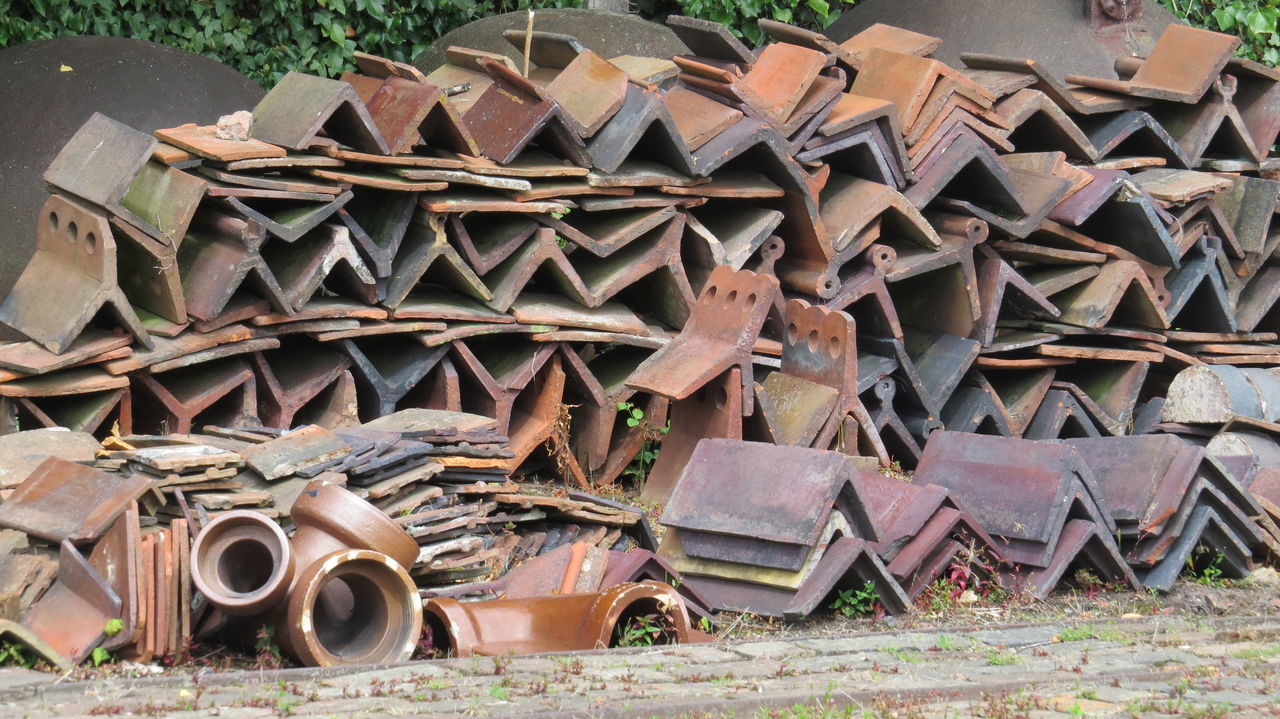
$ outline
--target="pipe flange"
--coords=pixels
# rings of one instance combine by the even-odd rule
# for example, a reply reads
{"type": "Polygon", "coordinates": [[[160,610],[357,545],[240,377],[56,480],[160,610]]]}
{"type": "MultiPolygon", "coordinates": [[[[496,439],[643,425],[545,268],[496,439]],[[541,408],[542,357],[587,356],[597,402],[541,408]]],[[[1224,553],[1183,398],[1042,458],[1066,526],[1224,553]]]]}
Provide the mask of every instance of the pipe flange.
{"type": "Polygon", "coordinates": [[[214,519],[198,535],[191,549],[191,578],[196,587],[211,603],[230,615],[243,616],[262,614],[282,602],[294,576],[292,552],[288,539],[276,522],[259,513],[246,510],[233,510],[214,519]]]}
{"type": "Polygon", "coordinates": [[[330,666],[391,663],[409,660],[417,646],[422,630],[422,603],[416,586],[403,566],[388,555],[369,550],[342,550],[328,554],[301,571],[289,599],[286,620],[278,636],[282,644],[304,664],[310,666],[330,666]]]}

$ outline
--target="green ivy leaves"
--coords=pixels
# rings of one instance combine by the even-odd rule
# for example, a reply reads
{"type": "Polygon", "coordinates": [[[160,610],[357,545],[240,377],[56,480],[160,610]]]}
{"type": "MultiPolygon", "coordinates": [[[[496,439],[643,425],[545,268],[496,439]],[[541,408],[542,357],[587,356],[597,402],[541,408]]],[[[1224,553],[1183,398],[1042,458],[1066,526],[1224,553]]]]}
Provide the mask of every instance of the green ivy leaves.
{"type": "MultiPolygon", "coordinates": [[[[351,54],[356,49],[402,61],[410,61],[439,36],[474,19],[527,8],[580,7],[582,0],[318,0],[309,3],[298,0],[70,0],[56,3],[45,0],[0,0],[0,48],[52,37],[90,34],[135,37],[203,54],[233,67],[268,88],[290,69],[331,77],[352,69],[351,54]]],[[[814,29],[825,28],[841,14],[838,6],[851,6],[854,0],[805,0],[804,4],[780,0],[637,0],[642,16],[660,20],[670,13],[694,16],[724,23],[751,44],[759,44],[763,36],[754,21],[765,17],[814,29]]]]}
{"type": "Polygon", "coordinates": [[[1160,0],[1163,4],[1176,14],[1186,19],[1190,24],[1213,30],[1236,34],[1244,41],[1237,54],[1274,66],[1280,63],[1280,0],[1160,0]]]}

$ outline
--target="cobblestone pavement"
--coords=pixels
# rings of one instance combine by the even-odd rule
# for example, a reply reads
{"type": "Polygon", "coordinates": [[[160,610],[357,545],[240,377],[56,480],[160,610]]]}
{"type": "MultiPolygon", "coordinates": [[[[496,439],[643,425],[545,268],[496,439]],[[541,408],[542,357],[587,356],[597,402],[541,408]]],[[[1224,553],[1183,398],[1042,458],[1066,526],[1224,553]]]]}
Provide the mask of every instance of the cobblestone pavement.
{"type": "Polygon", "coordinates": [[[20,669],[0,670],[0,717],[154,716],[159,717],[219,716],[246,719],[261,717],[502,716],[849,716],[861,719],[968,718],[1167,717],[1248,719],[1280,716],[1280,622],[1273,618],[1216,618],[1154,617],[1093,623],[874,633],[531,656],[442,660],[379,668],[175,675],[73,682],[20,669]]]}

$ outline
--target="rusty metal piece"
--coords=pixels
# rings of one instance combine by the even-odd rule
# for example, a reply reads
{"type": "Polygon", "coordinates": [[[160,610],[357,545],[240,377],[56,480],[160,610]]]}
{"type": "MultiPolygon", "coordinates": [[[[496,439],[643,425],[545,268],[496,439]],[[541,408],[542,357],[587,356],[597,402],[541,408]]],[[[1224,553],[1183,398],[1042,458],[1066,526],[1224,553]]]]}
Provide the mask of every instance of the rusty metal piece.
{"type": "Polygon", "coordinates": [[[1078,393],[1074,393],[1068,384],[1068,389],[1051,389],[1045,396],[1022,435],[1024,439],[1035,440],[1081,437],[1099,437],[1103,434],[1092,419],[1090,413],[1085,409],[1077,398],[1078,393]]]}
{"type": "Polygon", "coordinates": [[[150,311],[171,322],[183,323],[187,321],[186,303],[183,294],[175,247],[156,240],[128,223],[113,219],[111,224],[116,244],[118,267],[117,277],[125,297],[137,307],[150,311]]]}
{"type": "Polygon", "coordinates": [[[695,151],[714,137],[727,129],[743,117],[742,111],[713,100],[701,94],[677,85],[664,93],[662,97],[670,115],[686,146],[690,152],[695,151]]]}
{"type": "Polygon", "coordinates": [[[994,339],[997,318],[1010,316],[1045,319],[1056,319],[1061,313],[1055,306],[1010,264],[1001,259],[988,259],[978,262],[978,294],[982,302],[975,332],[984,347],[991,345],[994,339]]]}
{"type": "Polygon", "coordinates": [[[66,672],[72,671],[75,665],[72,661],[47,643],[39,636],[21,624],[8,619],[0,619],[0,639],[32,651],[39,659],[60,670],[66,672]]]}
{"type": "Polygon", "coordinates": [[[1237,330],[1236,315],[1237,304],[1232,299],[1232,294],[1225,282],[1221,265],[1225,263],[1219,242],[1214,238],[1202,238],[1197,244],[1197,249],[1183,256],[1181,268],[1169,275],[1165,280],[1171,297],[1164,311],[1172,326],[1212,331],[1233,332],[1237,330]]]}
{"type": "Polygon", "coordinates": [[[948,565],[937,561],[939,554],[953,560],[957,553],[952,547],[958,542],[965,546],[968,564],[990,562],[994,565],[1002,563],[999,546],[960,504],[943,489],[934,485],[918,486],[867,472],[857,472],[856,481],[870,509],[884,529],[884,540],[872,546],[910,597],[916,597],[927,588],[948,565]]]}
{"type": "Polygon", "coordinates": [[[73,431],[101,435],[108,435],[114,423],[123,431],[132,431],[132,410],[131,395],[128,387],[102,388],[107,382],[95,381],[93,377],[77,376],[73,370],[47,375],[41,379],[18,380],[7,383],[0,393],[0,407],[4,407],[5,431],[16,431],[19,426],[26,428],[40,427],[69,429],[73,431]]]}
{"type": "Polygon", "coordinates": [[[974,99],[985,103],[985,107],[990,107],[995,98],[965,76],[940,62],[879,47],[871,47],[864,55],[864,62],[849,90],[852,94],[878,98],[895,103],[899,126],[905,129],[915,125],[935,84],[942,80],[951,80],[974,99]]]}
{"type": "Polygon", "coordinates": [[[699,441],[704,438],[741,439],[745,400],[740,367],[733,367],[671,404],[669,410],[674,433],[669,433],[664,448],[648,477],[641,495],[643,500],[664,502],[674,488],[689,459],[693,454],[699,441]]]}
{"type": "Polygon", "coordinates": [[[256,416],[257,400],[256,383],[251,369],[243,360],[233,359],[223,362],[178,369],[156,375],[138,374],[134,376],[134,400],[139,418],[145,420],[137,424],[137,429],[161,434],[190,432],[193,428],[207,423],[234,426],[256,416]]]}
{"type": "Polygon", "coordinates": [[[128,505],[145,491],[149,481],[144,477],[109,474],[50,455],[6,498],[0,509],[0,526],[17,529],[52,542],[70,541],[82,544],[100,538],[128,505]]]}
{"type": "Polygon", "coordinates": [[[1015,167],[1009,167],[1008,178],[1016,190],[1024,208],[1024,214],[1016,219],[1009,218],[1008,213],[988,209],[979,202],[966,199],[940,198],[938,204],[949,209],[954,209],[974,216],[1015,238],[1024,238],[1036,230],[1041,222],[1070,191],[1072,183],[1070,179],[1053,174],[1015,167]]]}
{"type": "Polygon", "coordinates": [[[938,234],[913,203],[890,186],[833,172],[820,196],[821,221],[827,232],[826,240],[834,251],[837,260],[854,257],[860,254],[874,242],[891,247],[899,253],[940,250],[944,246],[938,234]],[[879,236],[868,236],[867,230],[874,223],[879,227],[879,236]]]}
{"type": "Polygon", "coordinates": [[[1245,58],[1233,57],[1223,72],[1236,79],[1237,89],[1233,101],[1251,137],[1253,146],[1261,151],[1272,146],[1280,129],[1276,119],[1275,111],[1280,98],[1280,74],[1273,68],[1245,58]]]}
{"type": "MultiPolygon", "coordinates": [[[[504,463],[506,468],[513,471],[521,464],[540,446],[549,441],[553,441],[564,398],[565,384],[565,373],[562,368],[560,355],[548,353],[547,362],[527,384],[517,390],[513,389],[509,394],[508,447],[513,456],[504,463]]],[[[583,489],[587,488],[585,481],[578,482],[583,489]]]]}
{"type": "Polygon", "coordinates": [[[895,135],[886,134],[881,123],[867,122],[837,135],[809,140],[796,155],[797,160],[807,163],[820,161],[837,170],[896,188],[904,187],[908,178],[904,171],[905,153],[895,135]]]}
{"type": "Polygon", "coordinates": [[[1047,216],[1054,221],[1073,226],[1079,226],[1087,220],[1105,203],[1113,197],[1128,178],[1127,172],[1117,170],[1101,170],[1083,167],[1083,171],[1093,177],[1092,181],[1060,202],[1047,216]]]}
{"type": "Polygon", "coordinates": [[[970,375],[975,386],[958,386],[951,394],[941,411],[940,418],[945,426],[953,431],[1008,436],[1016,436],[1011,427],[1012,419],[1008,410],[995,390],[980,373],[975,372],[970,375]]]}
{"type": "Polygon", "coordinates": [[[581,139],[559,104],[545,97],[545,92],[506,66],[487,58],[482,58],[477,62],[492,78],[493,82],[466,111],[463,118],[466,126],[476,140],[478,148],[487,157],[504,165],[519,156],[529,143],[537,139],[540,146],[580,166],[589,166],[589,162],[581,139]]]}
{"type": "Polygon", "coordinates": [[[1179,24],[1168,25],[1145,59],[1128,80],[1114,80],[1071,74],[1065,75],[1066,82],[1114,93],[1181,103],[1198,103],[1242,42],[1238,37],[1179,24]]]}
{"type": "Polygon", "coordinates": [[[255,139],[294,150],[305,150],[315,142],[322,129],[329,137],[362,151],[384,155],[391,154],[391,150],[364,104],[351,86],[344,82],[291,71],[277,83],[255,107],[250,134],[255,139]]]}
{"type": "Polygon", "coordinates": [[[605,257],[596,257],[583,253],[572,253],[577,260],[571,263],[566,255],[557,245],[554,231],[545,227],[538,230],[534,239],[485,276],[495,290],[489,304],[494,310],[507,311],[537,270],[544,268],[550,271],[561,291],[583,306],[590,308],[598,307],[622,290],[663,267],[674,264],[683,227],[683,216],[677,214],[669,221],[648,232],[642,237],[627,244],[624,248],[605,257]]]}
{"type": "Polygon", "coordinates": [[[70,541],[62,540],[60,548],[58,580],[31,609],[23,620],[23,625],[55,651],[76,664],[88,656],[105,638],[105,627],[108,620],[120,618],[121,600],[112,589],[90,565],[70,541]]]}
{"type": "Polygon", "coordinates": [[[480,655],[597,649],[616,645],[615,628],[632,616],[655,613],[663,615],[664,632],[660,642],[681,643],[688,642],[691,630],[683,600],[675,590],[663,583],[619,584],[594,594],[572,594],[463,603],[447,598],[428,599],[424,604],[423,610],[434,648],[461,657],[480,655]]]}
{"type": "Polygon", "coordinates": [[[205,193],[206,183],[198,177],[151,160],[134,177],[121,201],[107,207],[128,224],[138,228],[163,244],[176,246],[180,243],[193,216],[205,193]]]}
{"type": "Polygon", "coordinates": [[[606,172],[616,172],[626,160],[632,157],[656,162],[686,174],[705,174],[696,171],[695,162],[684,142],[678,126],[660,95],[629,84],[623,106],[593,137],[587,151],[591,162],[583,162],[606,172]]]}
{"type": "Polygon", "coordinates": [[[1058,371],[1057,378],[1064,381],[1061,386],[1057,381],[1053,386],[1057,389],[1066,389],[1074,394],[1077,400],[1099,426],[1114,435],[1125,434],[1132,421],[1140,390],[1147,377],[1149,366],[1146,362],[1110,362],[1101,364],[1078,364],[1058,371]]]}
{"type": "Polygon", "coordinates": [[[105,310],[143,346],[151,349],[152,341],[117,283],[116,245],[106,217],[64,196],[53,194],[43,206],[37,234],[36,252],[0,309],[0,321],[21,332],[51,352],[59,354],[67,350],[94,317],[105,310]],[[57,302],[40,301],[51,291],[60,298],[57,302]]]}
{"type": "Polygon", "coordinates": [[[1122,540],[1160,534],[1180,506],[1198,471],[1204,454],[1202,449],[1169,433],[1141,436],[1067,440],[1067,444],[1076,448],[1093,473],[1099,488],[1107,496],[1109,510],[1122,540]]]}
{"type": "Polygon", "coordinates": [[[817,428],[807,445],[825,449],[833,446],[844,433],[846,418],[852,417],[860,430],[853,436],[845,436],[839,450],[874,456],[884,462],[888,462],[888,455],[876,432],[871,419],[858,397],[858,357],[855,324],[850,315],[819,306],[811,306],[801,300],[789,300],[785,306],[784,317],[786,325],[779,376],[789,376],[833,389],[837,392],[833,410],[817,428]]]}
{"type": "MultiPolygon", "coordinates": [[[[735,89],[744,102],[775,126],[786,124],[827,63],[827,53],[783,42],[775,42],[764,47],[745,75],[734,83],[735,89]]],[[[839,83],[839,89],[843,89],[843,83],[839,83]]]]}
{"type": "Polygon", "coordinates": [[[928,56],[942,45],[942,39],[894,26],[881,23],[874,23],[841,43],[840,48],[845,52],[853,56],[858,63],[853,66],[858,69],[865,58],[866,52],[872,48],[882,48],[905,54],[923,57],[928,56]]]}
{"type": "Polygon", "coordinates": [[[199,126],[192,124],[185,124],[178,127],[155,130],[154,135],[161,140],[199,157],[219,162],[232,162],[268,158],[284,158],[288,154],[285,149],[266,142],[250,139],[242,141],[236,140],[227,140],[216,137],[217,126],[213,125],[199,126]]]}
{"type": "Polygon", "coordinates": [[[1214,508],[1207,506],[1197,506],[1163,559],[1153,567],[1138,569],[1137,574],[1142,584],[1149,589],[1168,591],[1189,565],[1196,567],[1196,549],[1208,548],[1215,553],[1215,560],[1221,567],[1223,577],[1238,579],[1248,576],[1252,562],[1252,552],[1214,508]],[[1222,560],[1216,560],[1216,556],[1221,556],[1222,560]]]}
{"type": "Polygon", "coordinates": [[[534,215],[531,219],[550,228],[570,242],[599,257],[606,257],[674,217],[678,213],[673,206],[589,212],[576,212],[564,218],[556,218],[550,215],[534,215]]]}
{"type": "Polygon", "coordinates": [[[63,353],[55,354],[32,342],[14,342],[0,346],[0,368],[11,371],[10,379],[33,375],[40,375],[69,367],[91,363],[114,356],[116,351],[128,347],[132,340],[132,336],[101,330],[89,325],[63,353]]]}
{"type": "Polygon", "coordinates": [[[1079,231],[1098,241],[1128,250],[1143,260],[1160,267],[1179,267],[1181,260],[1181,253],[1178,245],[1171,236],[1154,201],[1145,193],[1126,188],[1115,194],[1079,225],[1079,231]]]}
{"type": "Polygon", "coordinates": [[[686,610],[701,624],[701,618],[705,617],[712,623],[710,603],[693,588],[685,584],[681,575],[672,565],[659,555],[649,550],[637,547],[624,552],[612,551],[608,552],[607,563],[599,584],[601,588],[607,588],[621,584],[635,582],[660,583],[672,586],[678,591],[684,601],[686,610]]]}
{"type": "Polygon", "coordinates": [[[379,279],[390,276],[392,272],[392,261],[396,256],[416,206],[417,195],[413,193],[383,191],[367,188],[353,194],[349,202],[337,211],[337,218],[350,230],[352,239],[365,256],[371,269],[379,279]]]}
{"type": "Polygon", "coordinates": [[[987,371],[984,376],[1009,412],[1009,427],[1013,436],[1021,436],[1032,420],[1048,391],[1055,375],[1055,369],[1038,369],[1033,371],[1001,372],[987,371]]]}

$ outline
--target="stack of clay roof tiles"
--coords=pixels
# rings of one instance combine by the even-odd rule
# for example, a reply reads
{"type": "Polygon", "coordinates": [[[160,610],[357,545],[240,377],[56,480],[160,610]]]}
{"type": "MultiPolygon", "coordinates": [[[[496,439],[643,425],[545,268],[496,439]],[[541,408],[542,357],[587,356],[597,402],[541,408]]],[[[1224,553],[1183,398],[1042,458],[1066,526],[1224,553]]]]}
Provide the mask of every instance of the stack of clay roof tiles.
{"type": "MultiPolygon", "coordinates": [[[[16,631],[36,629],[65,588],[96,611],[58,651],[75,661],[92,648],[103,616],[129,616],[139,656],[173,651],[205,624],[225,627],[307,594],[294,585],[316,579],[309,564],[248,612],[221,596],[214,564],[201,568],[202,535],[227,516],[288,517],[299,498],[344,491],[401,533],[383,542],[347,540],[324,546],[394,558],[408,608],[425,595],[429,627],[484,622],[482,610],[453,597],[506,600],[603,591],[612,583],[684,573],[672,636],[688,637],[686,610],[738,609],[796,618],[821,607],[832,591],[872,582],[886,611],[903,611],[952,567],[1044,595],[1083,567],[1107,582],[1163,588],[1208,546],[1234,577],[1271,558],[1278,540],[1280,400],[1275,162],[1267,156],[1280,128],[1280,72],[1234,56],[1237,38],[1171,25],[1149,56],[1117,62],[1118,79],[1049,76],[1032,60],[973,54],[958,68],[930,59],[938,39],[878,25],[841,44],[800,28],[761,20],[768,41],[752,50],[717,23],[674,17],[667,22],[691,52],[673,58],[601,57],[567,35],[510,33],[527,63],[455,46],[432,72],[365,54],[338,80],[288,73],[249,114],[145,134],[95,114],[50,165],[34,258],[0,309],[0,320],[31,339],[0,347],[0,422],[7,431],[63,426],[107,443],[9,478],[0,523],[62,545],[58,582],[16,631]],[[645,500],[667,504],[660,547],[637,512],[582,495],[570,499],[523,494],[512,479],[540,471],[585,490],[621,481],[639,461],[645,500]],[[74,512],[80,500],[40,488],[91,485],[104,502],[74,512]],[[916,472],[910,484],[876,474],[895,462],[916,472]],[[54,533],[21,513],[57,519],[54,533]]],[[[389,654],[289,637],[290,652],[310,664],[408,657],[420,621],[384,626],[389,654]]],[[[516,637],[450,637],[456,652],[573,648],[544,637],[533,620],[516,637]]],[[[244,520],[262,546],[287,547],[258,520],[244,520]]]]}

